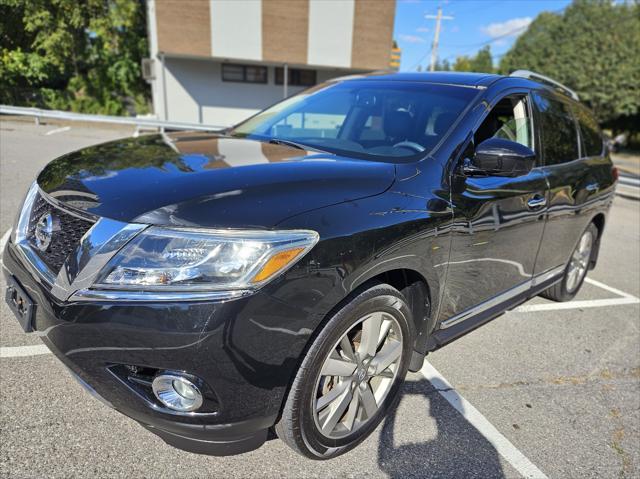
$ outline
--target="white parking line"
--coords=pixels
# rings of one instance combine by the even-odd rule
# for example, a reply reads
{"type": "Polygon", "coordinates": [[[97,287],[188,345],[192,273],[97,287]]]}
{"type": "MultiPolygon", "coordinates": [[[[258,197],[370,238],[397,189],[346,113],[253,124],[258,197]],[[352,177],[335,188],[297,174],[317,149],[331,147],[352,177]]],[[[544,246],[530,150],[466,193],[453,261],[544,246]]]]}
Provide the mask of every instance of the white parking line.
{"type": "Polygon", "coordinates": [[[6,231],[0,240],[0,257],[2,256],[4,249],[5,245],[9,238],[11,233],[11,227],[10,229],[6,231]]]}
{"type": "Polygon", "coordinates": [[[65,126],[67,127],[56,128],[58,129],[51,130],[45,133],[46,136],[49,136],[54,134],[61,133],[67,131],[68,131],[72,128],[69,126],[65,126]]]}
{"type": "Polygon", "coordinates": [[[584,281],[588,283],[603,289],[618,295],[622,297],[631,298],[638,300],[639,299],[630,294],[622,291],[600,282],[591,278],[587,277],[584,281]]]}
{"type": "Polygon", "coordinates": [[[5,358],[22,357],[40,355],[46,354],[50,354],[51,352],[45,345],[42,344],[38,345],[29,346],[9,347],[0,347],[0,358],[5,358]]]}
{"type": "Polygon", "coordinates": [[[564,310],[575,309],[581,309],[622,305],[636,304],[640,303],[640,299],[630,294],[595,280],[587,277],[585,282],[617,295],[619,298],[613,298],[590,300],[583,300],[564,302],[563,303],[553,302],[537,304],[524,304],[511,311],[520,313],[542,311],[564,310]]]}
{"type": "Polygon", "coordinates": [[[633,298],[617,298],[592,300],[572,301],[561,303],[547,303],[527,305],[526,304],[518,307],[511,311],[515,312],[523,313],[527,312],[548,311],[561,310],[580,309],[611,306],[635,304],[640,303],[640,299],[631,297],[633,298]]]}
{"type": "Polygon", "coordinates": [[[544,479],[548,477],[530,461],[473,406],[451,386],[451,384],[426,360],[420,372],[447,401],[452,406],[493,446],[500,455],[524,477],[544,479]]]}

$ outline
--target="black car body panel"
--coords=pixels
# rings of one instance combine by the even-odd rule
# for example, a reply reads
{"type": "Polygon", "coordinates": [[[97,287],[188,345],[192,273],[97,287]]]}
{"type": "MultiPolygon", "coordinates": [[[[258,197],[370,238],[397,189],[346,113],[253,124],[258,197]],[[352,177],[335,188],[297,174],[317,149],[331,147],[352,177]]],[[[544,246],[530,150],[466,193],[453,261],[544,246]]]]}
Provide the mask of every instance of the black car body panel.
{"type": "Polygon", "coordinates": [[[366,162],[245,139],[226,138],[216,134],[190,134],[178,133],[118,140],[65,155],[51,162],[39,175],[38,183],[43,191],[66,205],[78,208],[92,215],[127,222],[207,227],[270,227],[290,216],[338,202],[353,200],[383,192],[394,182],[394,164],[366,162]]]}
{"type": "MultiPolygon", "coordinates": [[[[369,161],[217,134],[187,133],[120,140],[66,155],[50,163],[37,178],[40,190],[52,201],[77,214],[143,224],[206,228],[246,228],[317,231],[321,241],[290,269],[254,293],[232,299],[203,301],[60,301],[10,240],[3,255],[5,273],[18,281],[36,305],[32,327],[59,358],[110,405],[149,428],[170,443],[192,451],[226,455],[258,447],[279,416],[289,386],[309,344],[329,315],[371,280],[386,279],[400,285],[418,282],[424,286],[424,297],[414,307],[416,358],[462,335],[556,282],[584,228],[592,221],[602,230],[615,186],[611,162],[606,153],[586,158],[579,147],[577,157],[556,165],[546,164],[544,150],[536,148],[536,165],[528,174],[515,177],[464,174],[464,160],[477,132],[494,106],[509,94],[523,100],[536,126],[542,114],[530,98],[534,91],[564,101],[554,90],[529,80],[488,75],[432,74],[367,76],[362,79],[453,84],[479,91],[470,105],[424,157],[416,161],[369,161]],[[160,407],[113,371],[120,364],[143,369],[185,371],[202,379],[211,390],[207,413],[176,414],[160,407]]],[[[533,143],[545,144],[544,130],[535,126],[533,143]]]]}

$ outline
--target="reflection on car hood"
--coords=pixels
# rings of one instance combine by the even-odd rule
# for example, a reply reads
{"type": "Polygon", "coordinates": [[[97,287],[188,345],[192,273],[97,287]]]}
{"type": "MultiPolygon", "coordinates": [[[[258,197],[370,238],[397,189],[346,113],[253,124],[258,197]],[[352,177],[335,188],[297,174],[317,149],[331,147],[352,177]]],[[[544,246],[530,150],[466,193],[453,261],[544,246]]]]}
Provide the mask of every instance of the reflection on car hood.
{"type": "Polygon", "coordinates": [[[64,204],[97,215],[122,221],[191,226],[230,227],[270,227],[293,215],[332,204],[348,201],[384,192],[394,182],[395,170],[393,164],[349,159],[329,154],[304,151],[292,147],[202,133],[185,132],[168,135],[157,135],[115,141],[77,151],[54,160],[39,174],[38,181],[41,189],[64,204]]]}

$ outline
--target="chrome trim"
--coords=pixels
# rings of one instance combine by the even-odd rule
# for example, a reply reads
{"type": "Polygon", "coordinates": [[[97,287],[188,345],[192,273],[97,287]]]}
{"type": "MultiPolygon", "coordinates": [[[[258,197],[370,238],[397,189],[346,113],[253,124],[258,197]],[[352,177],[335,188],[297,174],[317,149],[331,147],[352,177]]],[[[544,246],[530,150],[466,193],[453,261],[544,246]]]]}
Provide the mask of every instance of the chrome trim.
{"type": "Polygon", "coordinates": [[[100,270],[125,244],[148,225],[126,223],[104,218],[94,219],[98,217],[81,214],[54,200],[39,188],[35,181],[31,186],[24,200],[13,235],[16,248],[24,259],[24,264],[31,273],[43,281],[57,300],[65,301],[76,291],[90,286],[100,270]],[[32,209],[38,194],[54,207],[66,213],[94,223],[81,239],[75,250],[75,254],[71,254],[65,261],[57,275],[52,271],[37,254],[30,243],[27,236],[32,209]]]}
{"type": "Polygon", "coordinates": [[[565,266],[558,266],[544,273],[542,273],[486,301],[464,311],[441,322],[440,329],[446,329],[503,303],[557,276],[559,276],[564,272],[565,266]]]}
{"type": "Polygon", "coordinates": [[[186,377],[176,374],[169,374],[165,373],[155,377],[152,382],[152,390],[156,398],[166,407],[172,410],[180,412],[194,412],[202,406],[203,402],[203,396],[200,388],[186,377]],[[179,408],[171,403],[171,398],[176,397],[179,399],[188,399],[179,394],[174,385],[176,381],[185,384],[195,393],[195,397],[192,401],[192,404],[186,407],[179,408]]]}
{"type": "MultiPolygon", "coordinates": [[[[128,223],[100,217],[92,217],[72,211],[67,207],[40,190],[35,181],[28,191],[14,231],[14,243],[24,260],[24,265],[34,277],[41,279],[50,290],[51,294],[59,301],[88,301],[123,302],[140,301],[144,302],[165,301],[219,301],[230,300],[253,294],[262,283],[256,284],[256,288],[220,291],[173,290],[175,291],[108,289],[92,288],[99,274],[111,259],[132,239],[150,226],[146,224],[128,223]],[[65,261],[57,275],[53,273],[36,253],[29,242],[27,237],[31,212],[36,198],[38,194],[56,208],[85,220],[92,220],[96,221],[81,239],[75,250],[65,261]]],[[[306,245],[304,253],[298,256],[302,258],[319,240],[318,233],[304,230],[305,233],[313,233],[312,241],[306,245]]],[[[218,230],[228,234],[242,234],[248,232],[237,230],[218,230]]],[[[276,234],[276,232],[252,231],[249,233],[276,234]]],[[[292,264],[278,272],[281,273],[294,265],[292,264]]],[[[287,232],[299,233],[303,230],[291,230],[287,232]]],[[[273,277],[264,281],[269,282],[273,277]]]]}
{"type": "Polygon", "coordinates": [[[50,289],[55,282],[55,276],[48,267],[30,247],[29,244],[20,243],[16,243],[17,249],[23,257],[26,263],[26,265],[31,271],[31,273],[43,280],[50,289]]]}
{"type": "Polygon", "coordinates": [[[55,275],[33,250],[29,244],[27,237],[31,213],[36,198],[39,192],[39,188],[36,182],[33,182],[24,199],[21,210],[18,216],[18,220],[12,234],[12,242],[16,245],[16,249],[22,256],[27,267],[33,275],[42,279],[49,288],[55,283],[55,275]]]}
{"type": "Polygon", "coordinates": [[[27,193],[23,202],[21,211],[18,217],[18,220],[13,233],[13,242],[17,244],[27,239],[27,235],[30,217],[32,208],[39,190],[37,183],[33,182],[27,193]]]}
{"type": "Polygon", "coordinates": [[[530,198],[527,202],[527,204],[528,208],[533,209],[539,208],[545,206],[547,202],[546,197],[542,196],[538,197],[536,197],[530,198]]]}
{"type": "Polygon", "coordinates": [[[53,285],[51,292],[56,298],[64,301],[77,291],[91,286],[102,269],[125,244],[148,226],[146,225],[125,223],[101,217],[85,234],[82,238],[75,254],[68,257],[59,272],[53,285]]]}
{"type": "Polygon", "coordinates": [[[532,287],[535,287],[555,277],[563,274],[565,270],[566,266],[562,265],[551,269],[546,272],[539,274],[532,278],[531,283],[532,281],[532,287]]]}
{"type": "Polygon", "coordinates": [[[577,93],[573,90],[559,82],[549,77],[532,71],[526,70],[517,70],[508,75],[511,77],[517,77],[529,79],[541,83],[557,87],[564,91],[572,98],[577,101],[579,101],[579,97],[577,93]]]}
{"type": "Polygon", "coordinates": [[[43,199],[56,208],[61,210],[70,215],[86,221],[92,222],[96,222],[100,217],[82,210],[77,209],[70,205],[62,202],[56,198],[45,192],[42,189],[38,188],[38,192],[43,199]]]}
{"type": "Polygon", "coordinates": [[[220,301],[236,299],[252,294],[255,291],[249,290],[215,291],[202,291],[198,292],[188,291],[169,291],[165,292],[155,291],[136,291],[82,289],[75,292],[69,297],[68,301],[77,301],[81,302],[86,301],[123,302],[134,301],[138,302],[173,301],[220,301]]]}

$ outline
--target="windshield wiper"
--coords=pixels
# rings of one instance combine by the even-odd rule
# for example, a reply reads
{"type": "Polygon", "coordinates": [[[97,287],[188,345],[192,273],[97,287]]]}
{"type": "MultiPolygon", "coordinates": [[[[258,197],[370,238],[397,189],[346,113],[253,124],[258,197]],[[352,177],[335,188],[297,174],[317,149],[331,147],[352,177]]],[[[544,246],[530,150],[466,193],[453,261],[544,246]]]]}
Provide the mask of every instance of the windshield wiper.
{"type": "Polygon", "coordinates": [[[310,147],[288,140],[281,139],[277,138],[272,138],[270,139],[269,139],[268,143],[273,144],[289,146],[302,150],[306,150],[313,149],[315,148],[310,147]]]}

